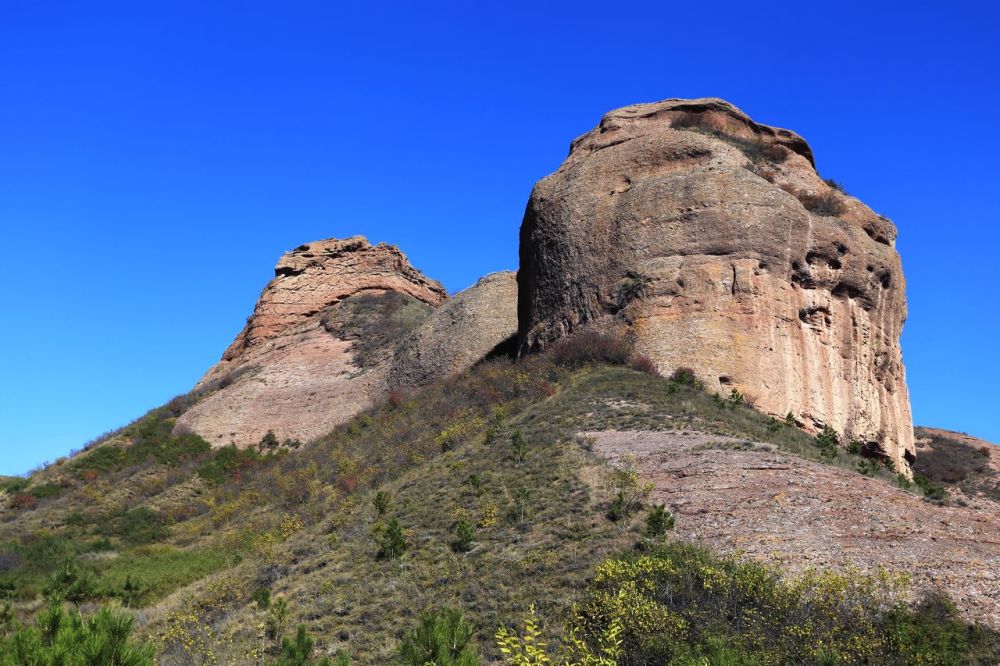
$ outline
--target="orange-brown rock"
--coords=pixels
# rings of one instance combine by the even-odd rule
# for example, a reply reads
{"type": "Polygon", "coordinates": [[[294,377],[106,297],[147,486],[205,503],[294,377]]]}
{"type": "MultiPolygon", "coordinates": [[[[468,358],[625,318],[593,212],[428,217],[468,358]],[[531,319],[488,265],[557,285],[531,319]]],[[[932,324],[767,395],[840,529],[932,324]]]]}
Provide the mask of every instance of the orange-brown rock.
{"type": "MultiPolygon", "coordinates": [[[[196,431],[212,444],[248,446],[257,443],[269,429],[281,439],[309,440],[328,431],[367,406],[384,391],[385,373],[393,349],[368,354],[375,358],[362,365],[355,356],[355,341],[333,324],[342,306],[350,300],[394,293],[399,295],[391,309],[394,314],[401,304],[415,303],[428,312],[448,299],[444,288],[412,267],[399,249],[385,244],[373,245],[361,236],[345,239],[331,239],[305,244],[284,255],[276,266],[274,279],[265,287],[245,328],[195,388],[208,394],[178,420],[178,427],[196,431]]],[[[391,316],[388,308],[378,306],[376,297],[370,317],[391,316]]],[[[380,322],[368,322],[376,329],[380,322]]],[[[406,325],[418,325],[416,319],[406,325]]]]}
{"type": "Polygon", "coordinates": [[[913,433],[899,339],[906,313],[903,276],[892,223],[817,175],[808,143],[793,132],[758,124],[723,99],[675,100],[626,107],[607,114],[598,127],[575,140],[562,167],[535,185],[521,226],[518,316],[522,351],[536,349],[589,324],[621,329],[633,337],[637,351],[650,356],[664,371],[690,365],[712,391],[752,393],[761,409],[782,416],[790,412],[810,429],[830,425],[850,439],[875,444],[904,471],[914,455],[913,433]]]}

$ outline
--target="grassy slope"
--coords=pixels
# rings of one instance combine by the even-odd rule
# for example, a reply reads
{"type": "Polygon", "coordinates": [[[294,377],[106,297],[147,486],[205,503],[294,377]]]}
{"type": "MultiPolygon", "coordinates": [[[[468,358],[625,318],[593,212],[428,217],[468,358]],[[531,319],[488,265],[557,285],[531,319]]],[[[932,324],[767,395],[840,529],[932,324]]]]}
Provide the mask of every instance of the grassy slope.
{"type": "MultiPolygon", "coordinates": [[[[167,439],[157,455],[97,454],[113,461],[102,467],[84,463],[94,452],[37,474],[30,487],[55,486],[59,491],[40,499],[36,509],[5,512],[0,529],[0,593],[5,582],[21,613],[30,613],[49,573],[67,557],[76,557],[99,575],[99,595],[117,595],[127,576],[140,583],[143,631],[152,636],[171,626],[194,635],[205,621],[234,640],[208,642],[224,662],[253,642],[259,615],[249,598],[261,586],[288,599],[296,621],[306,621],[324,650],[347,646],[362,663],[379,663],[394,650],[395,641],[423,609],[460,606],[479,629],[485,653],[492,653],[491,630],[537,604],[542,617],[558,619],[579,595],[596,563],[635,544],[641,515],[628,525],[612,524],[603,516],[611,494],[602,484],[608,469],[574,434],[585,430],[686,428],[771,442],[801,456],[821,458],[812,438],[743,406],[719,406],[710,395],[688,387],[671,390],[667,382],[618,366],[571,371],[534,358],[522,364],[494,362],[427,389],[400,403],[377,406],[301,451],[245,461],[217,484],[204,480],[197,471],[216,455],[167,439]],[[393,516],[407,529],[408,550],[400,560],[379,560],[372,528],[393,516]],[[450,548],[454,527],[463,518],[478,525],[473,551],[459,555],[450,548]],[[148,531],[150,543],[135,543],[133,523],[153,520],[166,529],[148,531]],[[378,489],[393,497],[387,517],[379,517],[370,500],[378,489]],[[529,445],[523,461],[512,450],[509,436],[519,428],[529,445]],[[123,518],[134,507],[148,507],[148,514],[123,518]]],[[[133,452],[138,431],[168,434],[173,412],[157,410],[101,445],[133,452]]],[[[189,663],[192,657],[174,641],[164,646],[164,663],[189,663]]],[[[858,459],[841,451],[832,463],[853,468],[858,459]]]]}

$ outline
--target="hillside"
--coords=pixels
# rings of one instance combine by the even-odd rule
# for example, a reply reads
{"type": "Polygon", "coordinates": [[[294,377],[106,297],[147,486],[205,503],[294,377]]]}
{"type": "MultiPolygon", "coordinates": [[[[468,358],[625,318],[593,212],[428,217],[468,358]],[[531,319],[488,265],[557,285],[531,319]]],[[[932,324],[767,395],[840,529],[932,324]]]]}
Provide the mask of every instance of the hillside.
{"type": "MultiPolygon", "coordinates": [[[[258,644],[257,627],[264,616],[253,599],[264,589],[288,602],[292,623],[304,621],[323,655],[349,649],[358,664],[385,663],[424,610],[460,607],[475,628],[482,653],[499,656],[490,638],[496,626],[516,623],[532,604],[554,632],[581,599],[597,564],[642,542],[643,511],[617,523],[607,518],[616,491],[609,484],[627,441],[641,480],[656,486],[646,502],[663,502],[675,513],[677,537],[801,569],[791,556],[802,548],[788,536],[842,531],[847,518],[861,541],[842,558],[866,569],[883,562],[909,571],[916,560],[936,561],[956,556],[954,541],[977,536],[962,532],[977,519],[983,527],[974,549],[959,556],[986,558],[969,575],[944,581],[969,616],[996,626],[996,599],[972,594],[983,585],[994,585],[998,547],[983,536],[996,532],[996,513],[934,504],[895,486],[909,483],[857,456],[817,445],[815,438],[733,401],[720,400],[695,387],[620,367],[555,362],[547,357],[489,363],[413,394],[397,394],[300,450],[211,449],[196,436],[171,436],[171,425],[188,401],[176,400],[73,459],[39,472],[14,497],[34,497],[36,505],[5,509],[0,527],[0,584],[20,615],[38,611],[46,584],[70,559],[97,577],[85,599],[119,602],[137,610],[139,635],[155,640],[163,664],[192,663],[196,654],[212,654],[228,664],[258,644]],[[919,515],[923,548],[904,561],[865,547],[864,538],[882,538],[902,505],[907,515],[919,515]],[[396,517],[409,544],[399,560],[380,558],[379,524],[396,517]],[[455,551],[456,526],[463,521],[475,531],[468,552],[455,551]],[[847,507],[864,498],[851,516],[817,513],[815,504],[847,507]],[[376,493],[388,493],[383,517],[373,503],[376,493]]],[[[843,565],[828,542],[810,564],[843,565]]],[[[934,581],[935,569],[915,567],[915,589],[925,589],[934,581]]]]}
{"type": "Polygon", "coordinates": [[[456,295],[412,266],[399,248],[357,236],[308,242],[281,256],[242,330],[191,391],[25,478],[0,478],[0,665],[140,666],[189,664],[475,666],[485,663],[521,666],[1000,664],[1000,454],[997,447],[954,432],[913,428],[899,338],[906,315],[905,287],[894,224],[817,172],[810,145],[794,132],[757,123],[727,101],[708,98],[635,105],[613,111],[573,143],[562,167],[536,184],[521,224],[519,271],[491,273],[456,295]]]}

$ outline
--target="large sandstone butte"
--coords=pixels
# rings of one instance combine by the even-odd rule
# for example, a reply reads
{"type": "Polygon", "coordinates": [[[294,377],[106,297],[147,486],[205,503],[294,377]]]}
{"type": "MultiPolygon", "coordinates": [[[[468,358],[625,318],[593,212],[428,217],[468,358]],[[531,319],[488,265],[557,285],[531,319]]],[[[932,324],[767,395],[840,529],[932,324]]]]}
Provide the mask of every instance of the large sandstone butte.
{"type": "Polygon", "coordinates": [[[387,244],[372,245],[361,236],[346,239],[329,239],[305,244],[284,255],[275,268],[275,277],[265,287],[244,329],[194,389],[205,396],[178,419],[177,428],[195,431],[214,445],[250,446],[258,443],[267,431],[273,430],[278,438],[305,441],[318,437],[386,395],[391,388],[413,389],[472,366],[516,333],[516,284],[513,272],[492,274],[450,299],[442,286],[414,269],[400,250],[387,244]]]}
{"type": "Polygon", "coordinates": [[[807,141],[790,131],[758,124],[734,106],[720,99],[673,100],[630,106],[606,114],[596,128],[573,141],[570,154],[558,170],[535,185],[521,226],[518,317],[521,351],[536,350],[586,325],[622,329],[633,335],[637,351],[650,357],[664,370],[690,365],[710,389],[728,394],[733,388],[756,398],[758,407],[777,416],[792,413],[809,429],[827,425],[879,451],[907,473],[914,454],[913,432],[899,338],[906,315],[904,283],[893,224],[818,175],[807,141]]]}

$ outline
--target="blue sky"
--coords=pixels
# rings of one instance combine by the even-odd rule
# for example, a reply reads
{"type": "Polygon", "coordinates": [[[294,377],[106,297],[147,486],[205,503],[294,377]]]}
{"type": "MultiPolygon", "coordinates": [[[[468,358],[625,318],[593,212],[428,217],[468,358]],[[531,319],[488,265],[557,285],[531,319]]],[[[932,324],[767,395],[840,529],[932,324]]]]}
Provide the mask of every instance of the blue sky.
{"type": "Polygon", "coordinates": [[[516,267],[517,229],[533,182],[558,167],[572,140],[614,107],[672,97],[722,96],[761,122],[792,128],[811,141],[821,172],[897,223],[911,311],[903,341],[915,420],[1000,441],[994,383],[1000,372],[995,333],[1000,305],[996,264],[1000,238],[1000,56],[995,42],[1000,12],[992,2],[910,3],[467,3],[243,2],[83,3],[4,0],[0,5],[0,221],[7,278],[0,308],[0,473],[22,473],[190,388],[237,333],[281,253],[307,240],[357,234],[398,244],[418,267],[457,291],[489,271],[516,267]]]}

